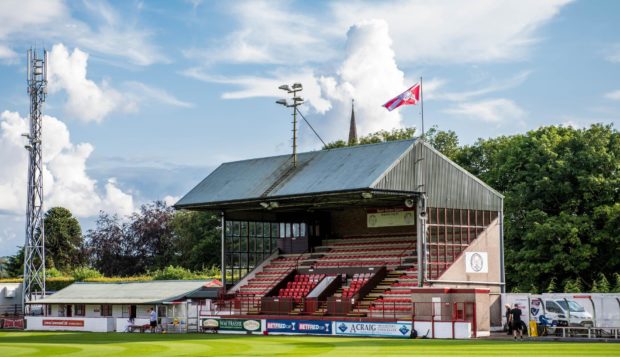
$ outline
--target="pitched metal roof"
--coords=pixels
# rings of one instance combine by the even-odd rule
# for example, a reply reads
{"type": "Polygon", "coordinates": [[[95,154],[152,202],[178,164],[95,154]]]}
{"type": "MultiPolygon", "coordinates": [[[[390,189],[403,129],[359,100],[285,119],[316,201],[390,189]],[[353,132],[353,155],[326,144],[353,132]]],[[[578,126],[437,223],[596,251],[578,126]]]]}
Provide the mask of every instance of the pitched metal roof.
{"type": "Polygon", "coordinates": [[[231,162],[222,164],[180,200],[175,206],[179,208],[225,202],[251,200],[286,196],[303,195],[364,189],[370,189],[394,164],[398,159],[414,145],[415,140],[405,140],[309,152],[298,154],[298,167],[292,168],[290,155],[286,155],[231,162]]]}
{"type": "Polygon", "coordinates": [[[140,304],[154,304],[161,303],[165,301],[173,301],[182,298],[195,291],[202,289],[204,285],[209,285],[210,280],[190,280],[186,281],[158,281],[138,282],[116,283],[75,283],[41,300],[34,301],[33,303],[56,304],[140,304]]]}

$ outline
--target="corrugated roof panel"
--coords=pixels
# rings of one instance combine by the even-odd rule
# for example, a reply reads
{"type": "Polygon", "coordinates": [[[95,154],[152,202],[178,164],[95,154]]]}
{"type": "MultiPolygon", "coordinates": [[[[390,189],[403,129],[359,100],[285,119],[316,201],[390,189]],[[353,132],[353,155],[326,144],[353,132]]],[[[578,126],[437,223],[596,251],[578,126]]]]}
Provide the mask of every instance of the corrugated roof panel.
{"type": "Polygon", "coordinates": [[[36,303],[112,303],[141,304],[171,301],[203,287],[209,281],[150,281],[148,282],[114,283],[75,283],[59,291],[52,295],[41,300],[37,300],[36,303]]]}
{"type": "Polygon", "coordinates": [[[273,197],[370,188],[373,182],[382,176],[401,155],[414,144],[415,139],[382,143],[302,153],[298,155],[298,166],[291,170],[291,156],[287,155],[233,162],[222,164],[178,202],[176,206],[194,205],[228,201],[257,199],[261,197],[273,197]]]}

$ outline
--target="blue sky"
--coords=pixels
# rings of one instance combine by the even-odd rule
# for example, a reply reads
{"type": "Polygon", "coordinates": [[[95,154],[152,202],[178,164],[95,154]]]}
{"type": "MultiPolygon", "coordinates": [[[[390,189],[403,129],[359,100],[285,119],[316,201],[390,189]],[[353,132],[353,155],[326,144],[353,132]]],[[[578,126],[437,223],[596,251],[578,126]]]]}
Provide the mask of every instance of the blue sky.
{"type": "MultiPolygon", "coordinates": [[[[61,205],[71,209],[86,229],[91,228],[99,210],[128,215],[144,203],[161,198],[173,203],[221,162],[290,152],[290,112],[273,102],[283,94],[277,85],[302,82],[305,115],[327,142],[347,137],[351,98],[355,98],[359,133],[364,134],[375,130],[420,125],[418,105],[387,112],[381,105],[423,77],[425,125],[457,132],[462,144],[471,144],[477,139],[520,133],[545,125],[572,125],[580,128],[598,122],[615,124],[620,118],[620,1],[523,0],[517,1],[456,0],[430,1],[403,0],[381,1],[117,1],[7,0],[0,2],[0,226],[0,256],[14,253],[23,242],[27,157],[20,134],[27,129],[28,103],[25,79],[25,52],[34,45],[50,50],[50,79],[44,129],[46,207],[61,205]]],[[[301,150],[319,150],[320,143],[303,123],[300,130],[301,150]]]]}

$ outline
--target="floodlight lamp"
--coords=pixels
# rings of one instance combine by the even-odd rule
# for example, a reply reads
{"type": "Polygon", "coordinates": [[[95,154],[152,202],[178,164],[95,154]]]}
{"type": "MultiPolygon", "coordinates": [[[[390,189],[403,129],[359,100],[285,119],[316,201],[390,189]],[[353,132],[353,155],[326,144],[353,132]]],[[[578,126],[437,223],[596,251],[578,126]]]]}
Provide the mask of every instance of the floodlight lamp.
{"type": "Polygon", "coordinates": [[[277,208],[279,207],[279,203],[274,201],[275,202],[270,202],[269,204],[271,209],[272,208],[277,208]]]}
{"type": "Polygon", "coordinates": [[[413,207],[415,203],[413,199],[406,199],[404,202],[405,206],[409,208],[412,208],[413,207]]]}
{"type": "Polygon", "coordinates": [[[303,98],[299,97],[295,97],[292,99],[296,102],[303,102],[304,100],[303,98]]]}
{"type": "Polygon", "coordinates": [[[26,145],[24,146],[26,150],[31,151],[32,150],[32,146],[30,145],[26,145]]]}
{"type": "Polygon", "coordinates": [[[20,135],[24,137],[25,137],[29,139],[30,139],[30,137],[29,133],[24,133],[20,135]]]}
{"type": "MultiPolygon", "coordinates": [[[[290,87],[287,85],[285,84],[278,87],[278,88],[282,90],[289,91],[291,91],[290,87]]],[[[294,85],[293,86],[294,88],[294,85]]]]}
{"type": "Polygon", "coordinates": [[[362,198],[365,199],[371,199],[373,196],[374,195],[370,192],[362,192],[361,195],[362,198]]]}
{"type": "Polygon", "coordinates": [[[274,103],[279,104],[285,106],[289,105],[288,104],[286,100],[287,99],[281,99],[279,100],[278,100],[274,103]]]}
{"type": "Polygon", "coordinates": [[[293,90],[295,90],[299,91],[303,89],[303,87],[301,83],[294,83],[292,86],[293,90]]]}
{"type": "Polygon", "coordinates": [[[267,209],[270,206],[269,203],[265,202],[260,202],[260,206],[267,209]]]}

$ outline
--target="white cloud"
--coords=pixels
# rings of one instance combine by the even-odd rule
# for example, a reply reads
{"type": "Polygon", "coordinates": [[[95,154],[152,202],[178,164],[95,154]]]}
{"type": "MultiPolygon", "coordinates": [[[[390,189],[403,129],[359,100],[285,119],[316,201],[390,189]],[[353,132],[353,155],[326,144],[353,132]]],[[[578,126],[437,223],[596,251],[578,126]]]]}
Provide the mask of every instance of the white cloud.
{"type": "Polygon", "coordinates": [[[176,97],[163,89],[150,86],[140,82],[130,81],[124,84],[139,94],[142,98],[142,100],[147,99],[151,99],[161,103],[167,104],[172,106],[188,108],[194,107],[195,104],[181,100],[176,97]]]}
{"type": "Polygon", "coordinates": [[[228,11],[234,16],[238,23],[237,29],[220,40],[210,44],[207,48],[193,48],[185,51],[185,56],[198,59],[202,62],[253,63],[298,64],[302,63],[322,61],[332,56],[334,51],[329,43],[327,34],[330,28],[320,19],[314,18],[297,10],[295,5],[290,2],[256,1],[238,1],[227,4],[228,11]]]}
{"type": "Polygon", "coordinates": [[[76,48],[71,54],[63,44],[55,44],[49,56],[49,91],[53,93],[62,90],[66,91],[68,97],[64,108],[68,114],[80,120],[99,122],[112,112],[118,111],[127,112],[136,110],[136,103],[130,100],[127,96],[112,88],[104,81],[99,85],[87,78],[87,70],[88,54],[76,48]]]}
{"type": "MultiPolygon", "coordinates": [[[[131,195],[119,189],[117,184],[112,178],[107,182],[102,193],[95,181],[86,174],[86,163],[94,148],[88,143],[72,144],[67,126],[54,117],[43,116],[43,173],[46,207],[61,206],[68,208],[78,217],[86,217],[95,215],[101,210],[127,215],[133,212],[133,199],[131,195]]],[[[28,155],[24,148],[25,140],[20,134],[28,132],[28,121],[15,112],[4,111],[0,116],[0,161],[3,165],[0,175],[0,211],[15,214],[23,214],[26,206],[26,192],[28,155]]]]}
{"type": "Polygon", "coordinates": [[[334,58],[343,40],[342,34],[351,26],[365,19],[383,19],[388,23],[398,63],[440,62],[451,63],[471,63],[495,61],[514,61],[526,57],[534,44],[540,40],[539,30],[557,15],[560,10],[573,0],[540,0],[506,1],[470,0],[465,3],[459,0],[449,0],[432,2],[420,0],[362,1],[341,1],[332,1],[324,7],[317,6],[317,15],[312,16],[294,2],[239,1],[230,6],[230,12],[238,23],[237,29],[218,42],[209,44],[206,49],[192,49],[185,52],[187,56],[210,62],[225,62],[295,64],[319,62],[334,58]]]}
{"type": "Polygon", "coordinates": [[[398,67],[395,60],[387,23],[382,20],[367,20],[359,23],[351,27],[347,33],[347,39],[346,58],[340,67],[336,76],[324,76],[319,78],[323,96],[332,102],[335,107],[329,114],[330,122],[341,127],[346,126],[351,108],[351,98],[356,99],[356,120],[358,127],[358,132],[362,135],[382,129],[389,129],[400,127],[402,119],[398,111],[389,112],[381,106],[386,101],[408,87],[404,80],[404,74],[398,67]]]}
{"type": "Polygon", "coordinates": [[[452,115],[465,117],[476,120],[492,123],[504,123],[512,121],[520,121],[525,115],[525,111],[512,101],[507,99],[500,98],[475,102],[464,102],[457,105],[456,107],[444,110],[444,112],[452,115]]]}
{"type": "MultiPolygon", "coordinates": [[[[404,80],[404,74],[397,66],[391,46],[392,42],[389,36],[388,25],[383,20],[368,20],[351,27],[347,33],[346,57],[335,74],[320,75],[308,68],[294,71],[276,71],[269,77],[214,77],[206,74],[198,68],[186,70],[184,74],[201,80],[241,86],[240,90],[223,93],[223,99],[235,99],[264,96],[271,97],[281,97],[284,93],[276,88],[283,83],[301,82],[304,86],[303,96],[317,113],[324,115],[313,122],[325,140],[341,139],[350,118],[351,99],[356,99],[356,118],[358,126],[358,133],[362,135],[382,129],[400,128],[402,119],[398,111],[389,112],[381,106],[386,101],[408,87],[404,80]]],[[[431,82],[431,87],[436,86],[436,82],[431,82]]]]}
{"type": "Polygon", "coordinates": [[[618,43],[610,46],[611,47],[607,50],[607,54],[606,59],[611,62],[616,63],[620,63],[620,43],[618,43]]]}
{"type": "Polygon", "coordinates": [[[605,98],[612,100],[619,101],[620,101],[620,90],[616,90],[605,94],[605,98]]]}
{"type": "Polygon", "coordinates": [[[177,202],[180,200],[181,196],[176,196],[166,195],[163,199],[163,200],[167,206],[172,206],[177,202]]]}
{"type": "Polygon", "coordinates": [[[63,0],[5,0],[0,2],[0,59],[11,60],[15,58],[15,52],[11,47],[19,44],[36,42],[43,38],[52,41],[61,41],[79,46],[93,52],[116,57],[125,58],[138,65],[148,65],[160,62],[169,62],[161,49],[150,42],[153,35],[145,26],[141,26],[120,16],[106,1],[83,1],[84,8],[91,16],[88,24],[72,17],[71,12],[63,0]]]}
{"type": "Polygon", "coordinates": [[[490,83],[479,89],[459,92],[445,92],[439,89],[440,87],[444,87],[446,83],[445,81],[439,81],[428,96],[426,95],[427,87],[425,83],[425,99],[434,99],[452,101],[465,101],[488,94],[506,90],[517,87],[524,83],[532,72],[530,71],[522,71],[511,77],[506,79],[496,80],[491,80],[490,83]]]}
{"type": "Polygon", "coordinates": [[[394,0],[389,2],[352,1],[343,1],[332,3],[332,9],[335,17],[339,23],[345,26],[365,18],[381,18],[386,20],[390,26],[390,33],[394,41],[394,48],[398,62],[438,62],[461,63],[514,60],[526,57],[533,44],[539,41],[537,31],[545,24],[555,17],[562,7],[572,0],[558,0],[540,1],[536,0],[508,1],[469,0],[465,3],[459,0],[436,1],[432,2],[420,0],[394,0]]]}

